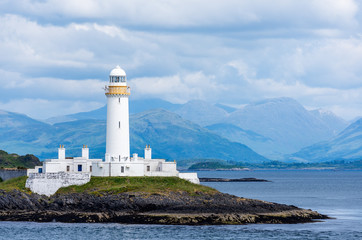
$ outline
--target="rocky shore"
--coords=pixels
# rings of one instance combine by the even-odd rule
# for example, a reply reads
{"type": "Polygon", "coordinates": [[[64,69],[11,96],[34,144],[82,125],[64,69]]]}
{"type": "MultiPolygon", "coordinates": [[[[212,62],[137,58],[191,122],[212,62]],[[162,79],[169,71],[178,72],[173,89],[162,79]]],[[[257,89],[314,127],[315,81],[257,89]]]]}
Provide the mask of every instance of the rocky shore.
{"type": "Polygon", "coordinates": [[[9,191],[0,190],[0,221],[27,221],[48,222],[52,221],[69,222],[125,223],[132,224],[185,224],[194,225],[217,224],[283,223],[300,223],[309,222],[319,219],[325,219],[329,217],[310,210],[301,209],[293,206],[243,198],[221,193],[209,193],[197,192],[192,194],[185,192],[170,192],[158,193],[134,192],[114,193],[110,192],[88,193],[58,193],[50,197],[15,190],[9,191]]]}

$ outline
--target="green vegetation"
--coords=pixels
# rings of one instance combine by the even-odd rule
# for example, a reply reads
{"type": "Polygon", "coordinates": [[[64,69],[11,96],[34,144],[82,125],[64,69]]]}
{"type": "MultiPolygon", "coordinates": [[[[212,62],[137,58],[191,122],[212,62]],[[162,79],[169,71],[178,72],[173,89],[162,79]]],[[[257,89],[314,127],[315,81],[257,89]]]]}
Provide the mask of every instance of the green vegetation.
{"type": "Polygon", "coordinates": [[[170,192],[186,192],[192,195],[196,194],[200,192],[213,194],[217,192],[217,190],[201,185],[191,183],[185,180],[181,179],[177,177],[91,177],[91,181],[86,184],[79,186],[71,186],[64,188],[59,189],[57,192],[62,194],[67,193],[86,193],[98,195],[109,194],[115,194],[127,192],[142,192],[154,194],[166,194],[170,192]]]}
{"type": "Polygon", "coordinates": [[[337,160],[325,162],[313,163],[309,163],[273,161],[267,161],[260,163],[238,162],[232,161],[228,161],[217,159],[188,159],[186,160],[181,160],[177,161],[179,169],[184,169],[196,170],[207,169],[223,169],[227,170],[233,168],[238,168],[261,169],[334,169],[339,170],[358,169],[362,169],[362,159],[346,160],[337,160]]]}
{"type": "MultiPolygon", "coordinates": [[[[242,165],[240,162],[236,162],[228,161],[220,159],[212,158],[198,158],[194,159],[185,159],[177,160],[177,166],[178,168],[184,170],[193,169],[200,169],[198,168],[191,168],[193,165],[200,164],[208,163],[208,165],[213,166],[213,165],[216,166],[219,164],[226,167],[230,166],[234,166],[232,168],[236,167],[237,168],[241,168],[241,164],[242,165]]],[[[214,168],[209,168],[212,169],[214,168]]]]}
{"type": "Polygon", "coordinates": [[[28,154],[24,156],[20,156],[16,154],[9,154],[6,152],[2,150],[0,150],[0,167],[3,168],[33,168],[38,165],[42,165],[38,158],[33,155],[29,154],[28,154]]]}
{"type": "MultiPolygon", "coordinates": [[[[72,193],[85,193],[97,195],[110,194],[115,194],[127,192],[141,192],[153,194],[166,194],[170,192],[186,192],[192,195],[196,195],[201,192],[210,194],[217,193],[217,190],[211,188],[206,186],[191,183],[177,177],[91,177],[91,181],[86,184],[79,186],[74,185],[60,189],[56,192],[61,194],[72,193]]],[[[23,177],[14,178],[0,183],[0,189],[7,191],[18,190],[27,193],[32,193],[29,189],[25,188],[25,183],[28,176],[21,176],[23,177]]]]}
{"type": "Polygon", "coordinates": [[[230,164],[222,162],[200,162],[192,165],[187,169],[192,170],[208,170],[223,169],[227,170],[229,169],[242,168],[239,166],[234,164],[230,164]]]}
{"type": "Polygon", "coordinates": [[[20,176],[22,177],[13,178],[6,181],[0,182],[0,189],[7,191],[17,190],[28,193],[32,193],[31,192],[29,189],[25,188],[25,183],[27,179],[27,176],[20,176]]]}

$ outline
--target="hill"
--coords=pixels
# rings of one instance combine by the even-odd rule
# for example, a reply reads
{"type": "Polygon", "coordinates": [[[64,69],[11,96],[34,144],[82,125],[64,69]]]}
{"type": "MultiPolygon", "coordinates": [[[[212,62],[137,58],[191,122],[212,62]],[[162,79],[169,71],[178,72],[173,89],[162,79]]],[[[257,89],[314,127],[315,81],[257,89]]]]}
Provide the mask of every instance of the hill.
{"type": "MultiPolygon", "coordinates": [[[[196,128],[195,123],[200,125],[197,131],[191,131],[187,133],[194,133],[203,135],[201,142],[215,145],[216,135],[228,140],[228,144],[224,142],[220,153],[210,150],[219,156],[210,157],[238,161],[235,155],[230,152],[245,145],[260,154],[276,160],[284,160],[286,155],[292,154],[303,148],[322,141],[326,141],[334,137],[347,126],[345,121],[332,113],[321,109],[309,111],[292,98],[274,98],[250,104],[240,109],[236,109],[218,104],[214,105],[203,101],[191,101],[185,104],[175,104],[159,99],[130,100],[130,107],[131,119],[131,152],[138,152],[142,157],[142,147],[147,144],[154,146],[155,156],[173,159],[188,158],[206,158],[200,154],[205,154],[211,147],[189,144],[184,140],[188,138],[185,131],[183,136],[171,135],[164,131],[165,126],[176,129],[180,120],[171,116],[171,112],[182,114],[182,121],[188,122],[183,127],[194,124],[192,128],[196,128]],[[152,119],[150,132],[154,132],[152,136],[146,136],[148,131],[140,132],[133,126],[141,127],[147,123],[140,124],[141,118],[136,116],[152,117],[148,114],[142,114],[148,111],[160,112],[159,116],[152,119]],[[178,138],[178,142],[182,143],[179,149],[172,149],[171,145],[153,137],[157,135],[158,137],[178,138]],[[161,152],[155,149],[161,149],[153,143],[164,145],[161,152]],[[167,109],[168,114],[160,114],[161,109],[167,109]],[[175,124],[166,125],[166,122],[176,120],[175,124]],[[184,150],[184,146],[190,147],[190,151],[184,150]],[[153,125],[161,129],[152,129],[153,125]],[[237,148],[235,143],[241,143],[237,148]],[[229,150],[225,147],[230,144],[229,150]],[[145,133],[145,137],[139,136],[145,133]],[[206,141],[206,137],[212,138],[206,141]],[[171,154],[165,154],[166,150],[171,154]],[[178,150],[182,151],[177,154],[178,150]]],[[[90,146],[91,156],[102,158],[105,150],[104,136],[105,132],[106,106],[93,111],[62,116],[54,120],[52,125],[34,120],[23,115],[3,111],[0,115],[0,121],[6,122],[0,130],[0,147],[8,151],[24,154],[31,152],[43,159],[56,156],[55,148],[60,144],[66,145],[68,154],[75,156],[80,154],[79,146],[86,144],[90,146]]],[[[246,152],[239,149],[237,154],[250,157],[246,152]]],[[[170,140],[173,146],[179,145],[175,141],[170,140]]],[[[197,140],[194,135],[192,139],[197,140]]]]}
{"type": "MultiPolygon", "coordinates": [[[[149,110],[156,109],[160,108],[169,111],[174,111],[180,108],[182,106],[179,104],[175,104],[159,99],[146,99],[134,100],[130,99],[129,104],[129,113],[132,114],[138,113],[149,110]]],[[[83,112],[50,118],[44,121],[51,124],[80,120],[86,120],[90,119],[97,120],[106,120],[107,112],[107,107],[106,105],[102,107],[91,111],[83,112]]]]}
{"type": "Polygon", "coordinates": [[[24,156],[20,156],[16,154],[9,154],[6,152],[2,150],[0,150],[0,167],[3,168],[33,168],[36,166],[42,165],[38,158],[33,155],[29,154],[28,154],[24,156]]]}
{"type": "Polygon", "coordinates": [[[130,127],[133,137],[131,137],[131,144],[140,148],[133,148],[135,152],[140,152],[147,143],[151,143],[155,147],[153,151],[155,157],[163,157],[169,159],[211,158],[215,158],[227,160],[253,162],[260,162],[268,160],[255,152],[243,144],[232,142],[213,133],[189,121],[183,119],[175,113],[171,113],[161,109],[157,110],[152,110],[134,115],[130,119],[131,124],[130,127]]]}
{"type": "Polygon", "coordinates": [[[205,126],[217,123],[224,122],[228,115],[229,115],[227,111],[222,108],[209,103],[204,101],[196,100],[192,100],[182,105],[178,110],[174,111],[183,118],[187,120],[191,121],[201,126],[205,126]]]}
{"type": "Polygon", "coordinates": [[[309,162],[329,161],[338,160],[361,160],[362,156],[362,118],[355,122],[350,125],[344,130],[335,137],[327,141],[321,142],[304,148],[296,153],[292,154],[289,158],[295,160],[309,162]]]}
{"type": "MultiPolygon", "coordinates": [[[[293,99],[289,98],[274,98],[250,104],[239,110],[232,112],[227,119],[226,123],[234,125],[244,130],[252,131],[260,136],[259,138],[241,138],[247,144],[259,153],[271,158],[278,159],[282,159],[285,154],[296,152],[303,147],[325,140],[329,139],[334,136],[340,127],[331,129],[331,124],[327,126],[326,121],[307,110],[303,106],[293,99]]],[[[216,133],[224,134],[219,129],[216,133]]],[[[239,134],[244,135],[239,129],[239,134]]]]}
{"type": "Polygon", "coordinates": [[[258,148],[256,148],[260,151],[262,151],[266,152],[266,149],[271,148],[273,144],[273,140],[270,138],[265,137],[253,131],[243,129],[235,125],[226,123],[217,123],[219,124],[215,124],[204,127],[215,133],[234,142],[239,142],[244,144],[248,146],[252,146],[256,147],[256,143],[263,145],[263,149],[262,150],[258,148]]]}
{"type": "MultiPolygon", "coordinates": [[[[218,158],[226,160],[259,162],[268,160],[261,156],[242,144],[232,142],[213,133],[189,121],[186,121],[176,114],[160,109],[155,109],[130,116],[130,131],[131,153],[138,153],[143,157],[143,149],[146,144],[152,144],[154,157],[165,158],[167,159],[218,158]]],[[[30,152],[42,159],[57,157],[57,148],[60,144],[65,145],[67,152],[67,156],[81,156],[81,147],[84,143],[90,147],[90,156],[93,158],[104,158],[105,150],[105,142],[106,124],[105,120],[89,119],[78,120],[51,125],[35,121],[25,124],[19,124],[15,127],[11,127],[0,129],[0,148],[2,148],[23,154],[30,152]],[[13,135],[8,136],[9,132],[13,135]]],[[[21,122],[20,120],[14,117],[13,121],[21,122]]],[[[22,116],[13,115],[20,118],[24,118],[23,114],[22,116]]]]}
{"type": "MultiPolygon", "coordinates": [[[[309,111],[296,101],[290,98],[275,98],[249,104],[240,109],[237,109],[220,104],[212,104],[208,102],[197,100],[192,100],[184,104],[175,104],[159,99],[150,99],[130,100],[130,113],[133,114],[156,109],[163,109],[180,115],[183,119],[191,121],[233,142],[238,142],[246,145],[260,154],[272,159],[276,159],[283,160],[285,154],[291,154],[299,150],[312,144],[327,140],[335,136],[347,126],[347,122],[335,115],[331,112],[320,109],[309,111]]],[[[49,122],[58,123],[68,121],[91,119],[98,120],[105,120],[106,116],[106,106],[93,111],[58,117],[57,119],[49,122]]]]}

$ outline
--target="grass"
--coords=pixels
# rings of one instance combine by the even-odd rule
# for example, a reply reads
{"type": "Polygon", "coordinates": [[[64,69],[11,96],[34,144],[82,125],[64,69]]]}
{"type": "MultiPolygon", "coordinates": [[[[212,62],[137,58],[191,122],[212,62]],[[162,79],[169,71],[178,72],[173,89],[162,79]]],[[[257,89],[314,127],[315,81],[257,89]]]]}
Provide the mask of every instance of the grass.
{"type": "MultiPolygon", "coordinates": [[[[186,192],[191,195],[195,195],[201,192],[203,193],[212,194],[219,192],[212,188],[205,186],[191,183],[188,181],[175,177],[91,177],[90,182],[79,186],[74,185],[60,189],[56,192],[60,194],[75,193],[85,193],[97,195],[111,194],[115,194],[129,192],[140,192],[154,194],[166,194],[170,192],[186,192]]],[[[29,189],[24,187],[28,176],[22,176],[22,177],[14,178],[0,183],[0,189],[7,191],[18,190],[27,193],[32,193],[29,189]]]]}
{"type": "Polygon", "coordinates": [[[59,189],[57,192],[61,194],[68,193],[86,193],[98,195],[109,194],[115,194],[127,192],[142,192],[154,194],[156,193],[161,194],[166,194],[170,192],[186,192],[192,195],[196,194],[200,192],[211,194],[215,193],[218,191],[206,186],[191,183],[185,180],[175,177],[91,177],[90,182],[80,186],[75,186],[75,185],[59,189]]]}
{"type": "Polygon", "coordinates": [[[27,179],[27,176],[22,176],[20,177],[14,178],[1,182],[0,183],[0,189],[7,191],[18,190],[27,193],[31,193],[31,191],[27,188],[25,188],[25,183],[27,179]]]}

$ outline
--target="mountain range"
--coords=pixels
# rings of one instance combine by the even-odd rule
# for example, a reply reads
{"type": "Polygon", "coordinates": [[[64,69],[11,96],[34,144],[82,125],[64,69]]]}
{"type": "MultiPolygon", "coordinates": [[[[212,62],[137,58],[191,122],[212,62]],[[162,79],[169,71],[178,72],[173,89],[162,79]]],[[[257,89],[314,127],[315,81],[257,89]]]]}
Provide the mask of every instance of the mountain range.
{"type": "MultiPolygon", "coordinates": [[[[176,159],[209,158],[217,158],[230,161],[253,162],[258,162],[267,161],[266,158],[258,154],[243,144],[232,142],[199,126],[199,125],[183,119],[176,114],[162,109],[154,109],[135,114],[130,115],[130,134],[131,152],[143,156],[143,149],[146,144],[150,144],[154,146],[152,155],[156,158],[176,159]]],[[[53,125],[34,120],[24,115],[3,111],[0,115],[0,148],[10,152],[15,152],[21,154],[32,153],[42,159],[49,158],[55,158],[57,155],[57,145],[61,144],[66,146],[67,152],[67,156],[81,156],[81,147],[84,143],[90,147],[90,154],[92,158],[103,158],[105,151],[105,143],[106,121],[101,119],[83,119],[53,124],[53,125]]],[[[83,118],[86,114],[77,114],[76,117],[83,118]]],[[[94,116],[92,112],[87,114],[94,116]]]]}
{"type": "Polygon", "coordinates": [[[218,129],[217,133],[234,141],[240,141],[249,146],[259,153],[273,159],[283,159],[284,155],[296,152],[302,148],[315,143],[329,139],[333,137],[347,126],[346,121],[327,111],[329,119],[322,112],[319,116],[315,112],[306,110],[302,105],[293,99],[289,98],[277,98],[273,99],[269,99],[247,105],[243,108],[232,112],[224,122],[241,128],[241,130],[235,131],[233,135],[228,135],[223,131],[229,131],[229,128],[224,129],[218,129]],[[252,132],[249,136],[245,134],[246,131],[252,132]]]}
{"type": "MultiPolygon", "coordinates": [[[[324,153],[307,155],[311,152],[318,152],[323,144],[338,145],[342,133],[346,136],[353,133],[346,121],[327,111],[321,109],[309,111],[292,98],[273,98],[249,104],[239,109],[220,104],[213,104],[199,100],[195,100],[182,104],[174,104],[160,99],[130,100],[130,115],[131,151],[141,154],[145,144],[152,144],[155,157],[171,159],[197,159],[208,158],[232,161],[260,162],[268,159],[287,160],[296,161],[325,161],[333,156],[324,153]]],[[[21,154],[33,153],[42,159],[56,156],[55,148],[59,144],[67,145],[67,153],[74,155],[80,155],[80,146],[86,144],[90,146],[91,156],[95,158],[103,158],[105,147],[105,132],[106,106],[92,111],[84,112],[51,118],[44,122],[35,120],[23,115],[4,111],[0,112],[0,149],[21,154]]],[[[355,158],[362,155],[358,150],[353,154],[344,155],[344,149],[351,149],[350,145],[346,143],[342,148],[337,158],[355,158]]]]}
{"type": "Polygon", "coordinates": [[[327,141],[321,142],[307,147],[302,149],[296,153],[292,154],[289,159],[305,162],[319,162],[323,161],[344,160],[358,160],[362,158],[362,118],[349,125],[345,130],[344,130],[335,137],[327,141]]]}

